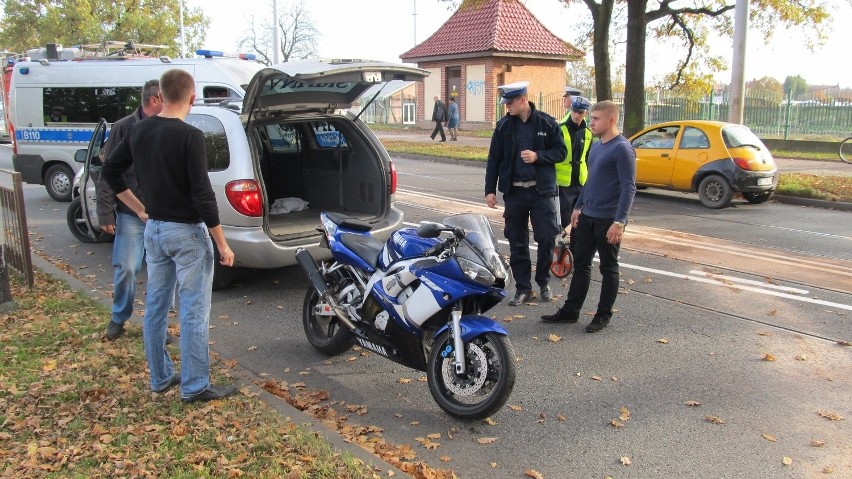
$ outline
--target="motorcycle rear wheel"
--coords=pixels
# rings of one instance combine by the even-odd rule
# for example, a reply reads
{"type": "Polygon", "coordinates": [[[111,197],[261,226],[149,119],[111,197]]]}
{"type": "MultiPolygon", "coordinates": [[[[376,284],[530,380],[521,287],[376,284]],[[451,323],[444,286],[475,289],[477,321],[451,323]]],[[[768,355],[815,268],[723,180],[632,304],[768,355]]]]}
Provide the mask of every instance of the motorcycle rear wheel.
{"type": "Polygon", "coordinates": [[[309,342],[315,349],[328,356],[333,356],[341,354],[351,349],[355,342],[354,338],[336,316],[319,316],[313,313],[320,298],[316,290],[310,286],[303,303],[303,324],[306,336],[309,342]]]}
{"type": "Polygon", "coordinates": [[[507,337],[494,333],[485,333],[465,344],[466,354],[466,373],[460,376],[455,374],[453,353],[441,355],[452,343],[448,332],[444,332],[436,340],[429,355],[427,366],[427,376],[429,388],[433,398],[444,411],[457,418],[464,420],[479,420],[490,416],[499,410],[507,401],[514,387],[516,371],[514,350],[507,337]]]}

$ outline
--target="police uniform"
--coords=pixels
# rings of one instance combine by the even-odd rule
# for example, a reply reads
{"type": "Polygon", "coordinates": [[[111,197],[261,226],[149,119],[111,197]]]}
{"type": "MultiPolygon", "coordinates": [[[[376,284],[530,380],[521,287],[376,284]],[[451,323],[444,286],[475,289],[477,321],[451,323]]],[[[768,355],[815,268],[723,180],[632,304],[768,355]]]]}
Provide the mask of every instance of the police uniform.
{"type": "MultiPolygon", "coordinates": [[[[537,252],[535,281],[540,287],[543,299],[549,300],[553,297],[548,285],[552,249],[559,230],[555,199],[557,192],[555,164],[564,161],[567,151],[559,125],[553,117],[536,110],[533,102],[528,102],[531,111],[528,120],[523,122],[519,116],[507,114],[497,122],[490,144],[485,180],[485,195],[503,193],[505,226],[504,234],[510,245],[510,265],[516,285],[516,295],[508,304],[517,306],[534,296],[531,284],[531,261],[529,249],[529,224],[532,223],[533,235],[538,245],[537,252]],[[523,150],[533,150],[537,155],[537,161],[526,164],[520,156],[523,150]]],[[[517,97],[527,94],[528,82],[519,82],[498,87],[501,95],[501,104],[509,103],[517,97]]]]}
{"type": "MultiPolygon", "coordinates": [[[[559,191],[560,211],[560,220],[563,228],[569,226],[573,208],[588,175],[587,159],[592,140],[592,133],[588,128],[584,118],[579,125],[573,121],[570,110],[563,118],[560,123],[567,151],[566,161],[555,164],[556,172],[556,179],[559,191]]],[[[589,100],[579,96],[574,96],[571,106],[571,110],[582,111],[588,111],[591,106],[589,100]]]]}

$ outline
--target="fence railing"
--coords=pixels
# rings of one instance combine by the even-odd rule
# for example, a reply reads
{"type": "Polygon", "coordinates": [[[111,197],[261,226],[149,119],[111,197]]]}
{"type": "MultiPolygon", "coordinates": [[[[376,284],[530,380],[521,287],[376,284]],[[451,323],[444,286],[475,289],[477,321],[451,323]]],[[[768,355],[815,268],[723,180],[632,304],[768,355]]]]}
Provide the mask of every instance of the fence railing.
{"type": "Polygon", "coordinates": [[[0,253],[6,267],[16,271],[25,277],[28,286],[32,287],[34,283],[34,277],[29,239],[26,221],[22,182],[20,173],[0,169],[0,226],[2,226],[2,242],[0,242],[0,253]]]}

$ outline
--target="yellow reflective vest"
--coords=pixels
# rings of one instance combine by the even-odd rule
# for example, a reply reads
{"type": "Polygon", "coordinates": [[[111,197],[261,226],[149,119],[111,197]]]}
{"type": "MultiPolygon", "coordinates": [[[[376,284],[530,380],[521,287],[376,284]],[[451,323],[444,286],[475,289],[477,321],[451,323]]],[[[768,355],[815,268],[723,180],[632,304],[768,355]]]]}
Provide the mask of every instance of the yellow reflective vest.
{"type": "MultiPolygon", "coordinates": [[[[556,172],[556,181],[558,186],[570,186],[571,182],[573,153],[572,149],[573,143],[567,124],[571,120],[569,112],[560,123],[563,135],[563,138],[567,148],[567,153],[566,160],[555,164],[556,172]]],[[[589,128],[584,128],[582,131],[584,135],[583,144],[583,150],[579,162],[579,181],[580,185],[584,185],[588,175],[587,159],[590,146],[592,142],[592,134],[589,128]]]]}

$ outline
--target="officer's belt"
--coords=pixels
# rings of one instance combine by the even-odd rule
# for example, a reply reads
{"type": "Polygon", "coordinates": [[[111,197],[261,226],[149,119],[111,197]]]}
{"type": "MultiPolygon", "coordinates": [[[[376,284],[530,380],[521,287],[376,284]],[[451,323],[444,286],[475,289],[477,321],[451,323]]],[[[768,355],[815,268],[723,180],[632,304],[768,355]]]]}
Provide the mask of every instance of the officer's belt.
{"type": "Polygon", "coordinates": [[[511,185],[516,187],[529,188],[530,188],[536,185],[537,181],[520,181],[516,182],[512,182],[511,185]]]}

